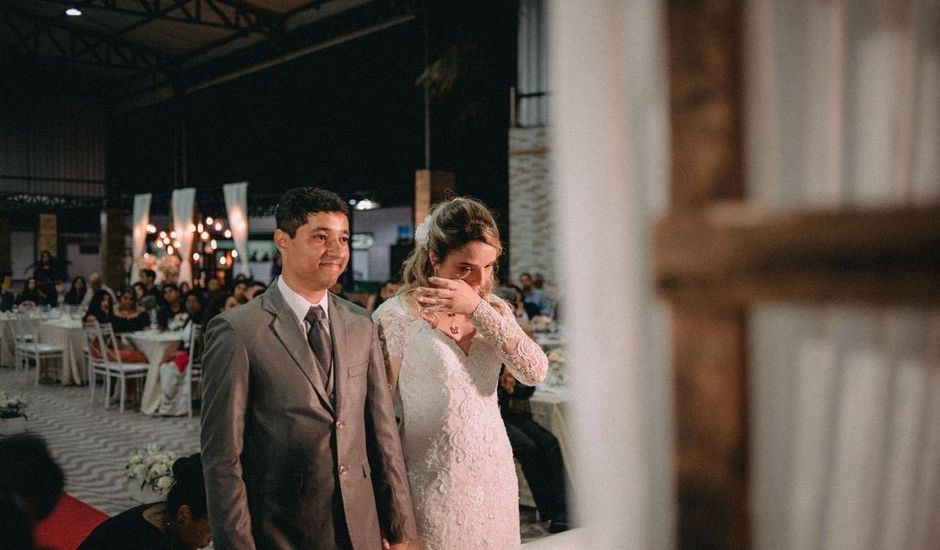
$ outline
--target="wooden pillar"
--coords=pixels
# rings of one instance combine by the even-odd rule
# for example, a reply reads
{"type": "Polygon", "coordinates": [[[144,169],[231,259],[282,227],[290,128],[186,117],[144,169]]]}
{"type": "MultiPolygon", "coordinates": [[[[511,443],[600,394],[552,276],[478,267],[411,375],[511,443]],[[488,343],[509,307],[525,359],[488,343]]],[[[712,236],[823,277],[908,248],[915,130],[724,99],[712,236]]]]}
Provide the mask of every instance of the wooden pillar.
{"type": "Polygon", "coordinates": [[[454,191],[455,185],[454,173],[450,172],[421,169],[415,172],[415,202],[414,209],[415,229],[424,220],[433,205],[444,200],[448,191],[454,191]]]}
{"type": "Polygon", "coordinates": [[[100,247],[101,265],[101,275],[105,283],[116,291],[125,285],[125,267],[124,263],[125,253],[125,213],[122,209],[108,208],[101,211],[101,243],[100,247]]]}
{"type": "MultiPolygon", "coordinates": [[[[722,309],[677,305],[673,309],[674,367],[676,394],[678,503],[679,507],[679,546],[684,549],[741,549],[749,547],[748,488],[748,447],[746,355],[746,319],[743,308],[730,307],[722,309]]],[[[667,6],[671,116],[672,163],[671,206],[673,215],[692,214],[714,201],[743,198],[742,161],[742,115],[740,61],[741,7],[732,0],[702,0],[693,2],[673,0],[667,6]]]]}
{"type": "Polygon", "coordinates": [[[38,260],[42,251],[47,250],[54,256],[58,256],[58,243],[57,214],[43,213],[38,215],[38,228],[36,238],[36,246],[35,257],[38,260]]]}
{"type": "Polygon", "coordinates": [[[0,281],[3,274],[11,273],[12,267],[11,246],[12,248],[11,233],[12,227],[9,218],[4,216],[0,216],[0,281]]]}

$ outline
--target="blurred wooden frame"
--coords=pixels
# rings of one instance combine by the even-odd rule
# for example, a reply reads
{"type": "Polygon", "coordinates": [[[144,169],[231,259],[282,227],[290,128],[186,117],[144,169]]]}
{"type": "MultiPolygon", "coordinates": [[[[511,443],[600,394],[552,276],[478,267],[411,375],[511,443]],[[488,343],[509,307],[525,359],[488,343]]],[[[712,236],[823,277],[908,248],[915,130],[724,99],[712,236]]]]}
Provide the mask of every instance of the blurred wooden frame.
{"type": "Polygon", "coordinates": [[[851,302],[922,306],[940,304],[940,205],[867,209],[804,210],[779,213],[756,210],[747,204],[743,167],[742,31],[744,27],[742,4],[731,0],[668,1],[666,5],[671,154],[670,213],[652,227],[652,261],[657,294],[671,303],[676,440],[675,445],[679,547],[685,549],[744,549],[752,547],[748,370],[748,307],[762,303],[814,303],[851,302]]]}

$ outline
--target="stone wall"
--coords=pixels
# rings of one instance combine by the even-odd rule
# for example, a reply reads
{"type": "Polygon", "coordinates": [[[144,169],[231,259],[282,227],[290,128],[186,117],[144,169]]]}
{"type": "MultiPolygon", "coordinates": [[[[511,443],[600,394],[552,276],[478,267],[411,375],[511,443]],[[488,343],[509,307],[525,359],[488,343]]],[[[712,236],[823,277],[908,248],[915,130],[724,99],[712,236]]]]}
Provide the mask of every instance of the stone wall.
{"type": "Polygon", "coordinates": [[[553,197],[547,127],[533,128],[514,128],[510,129],[509,176],[509,218],[510,277],[513,283],[518,284],[518,276],[524,272],[541,272],[546,278],[546,292],[552,299],[557,296],[555,289],[558,282],[555,276],[555,247],[553,197]]]}

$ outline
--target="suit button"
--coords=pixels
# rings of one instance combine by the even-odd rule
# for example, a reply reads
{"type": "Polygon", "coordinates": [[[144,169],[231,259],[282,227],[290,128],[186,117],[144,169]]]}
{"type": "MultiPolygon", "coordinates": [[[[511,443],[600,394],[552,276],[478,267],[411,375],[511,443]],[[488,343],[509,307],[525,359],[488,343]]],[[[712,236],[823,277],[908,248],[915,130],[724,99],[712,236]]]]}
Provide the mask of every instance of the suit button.
{"type": "Polygon", "coordinates": [[[340,465],[339,470],[339,474],[341,475],[345,475],[348,471],[348,470],[347,466],[343,465],[340,465]]]}
{"type": "Polygon", "coordinates": [[[343,421],[342,420],[338,420],[336,423],[336,428],[339,429],[343,429],[345,425],[343,421]]]}

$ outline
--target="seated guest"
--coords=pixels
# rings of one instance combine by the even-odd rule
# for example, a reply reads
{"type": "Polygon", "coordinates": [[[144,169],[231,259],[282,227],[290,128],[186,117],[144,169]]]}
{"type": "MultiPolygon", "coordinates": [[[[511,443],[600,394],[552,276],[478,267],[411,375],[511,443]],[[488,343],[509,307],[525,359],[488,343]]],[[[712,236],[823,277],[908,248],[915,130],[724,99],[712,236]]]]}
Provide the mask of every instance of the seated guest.
{"type": "Polygon", "coordinates": [[[15,297],[13,293],[9,290],[12,285],[12,278],[8,275],[4,275],[0,280],[0,312],[10,311],[14,305],[15,297]]]}
{"type": "Polygon", "coordinates": [[[35,277],[31,277],[26,280],[23,291],[15,298],[15,305],[32,305],[34,306],[46,303],[46,298],[45,296],[38,287],[37,279],[35,277]]]}
{"type": "Polygon", "coordinates": [[[551,317],[553,313],[551,304],[542,291],[534,286],[534,282],[532,276],[528,273],[522,273],[519,278],[521,284],[524,296],[524,303],[526,311],[530,318],[541,315],[551,317]]]}
{"type": "Polygon", "coordinates": [[[387,280],[381,286],[378,293],[371,297],[367,309],[369,312],[374,311],[383,303],[396,295],[401,285],[398,281],[392,280],[387,280]]]}
{"type": "Polygon", "coordinates": [[[111,323],[113,319],[113,302],[110,293],[103,290],[98,290],[89,301],[88,307],[83,318],[84,322],[96,321],[100,324],[111,323]]]}
{"type": "Polygon", "coordinates": [[[192,289],[189,283],[185,281],[182,281],[178,286],[180,293],[184,296],[189,293],[192,289]]]}
{"type": "Polygon", "coordinates": [[[101,277],[98,273],[91,273],[88,277],[88,288],[82,302],[82,307],[87,309],[90,305],[93,295],[101,290],[106,292],[111,296],[112,303],[116,301],[116,296],[113,290],[104,283],[101,277]]]}
{"type": "Polygon", "coordinates": [[[186,296],[186,307],[190,314],[182,330],[181,339],[175,351],[171,351],[164,357],[159,371],[162,394],[160,407],[158,414],[165,416],[175,416],[189,413],[189,401],[192,397],[191,391],[183,391],[186,383],[186,370],[189,364],[191,354],[201,354],[202,348],[202,342],[197,342],[198,349],[190,349],[194,327],[202,324],[203,315],[202,304],[198,294],[193,291],[186,296]]]}
{"type": "Polygon", "coordinates": [[[82,550],[105,550],[130,548],[140,550],[192,549],[207,546],[212,540],[207,514],[207,501],[200,454],[182,457],[174,462],[172,469],[175,480],[165,502],[137,506],[107,520],[94,529],[78,548],[82,550]]]}
{"type": "Polygon", "coordinates": [[[65,294],[64,301],[65,305],[77,306],[81,305],[87,291],[87,287],[85,279],[80,276],[76,276],[72,281],[70,290],[65,294]]]}
{"type": "MultiPolygon", "coordinates": [[[[99,290],[94,296],[89,307],[83,319],[85,323],[95,321],[101,324],[113,323],[115,318],[110,294],[104,290],[99,290]]],[[[147,358],[140,350],[119,348],[119,355],[121,363],[144,363],[148,362],[147,358]]],[[[90,346],[92,355],[97,358],[101,357],[100,345],[95,343],[90,346]]],[[[108,349],[108,359],[112,361],[118,360],[113,355],[110,342],[105,341],[105,345],[108,349]]]]}
{"type": "MultiPolygon", "coordinates": [[[[163,305],[163,297],[155,283],[156,279],[156,272],[150,269],[144,269],[139,272],[139,282],[144,285],[146,294],[153,297],[155,303],[154,307],[158,307],[163,305]]],[[[143,301],[142,297],[139,301],[143,301]]]]}
{"type": "Polygon", "coordinates": [[[501,373],[497,394],[501,414],[508,434],[514,457],[519,461],[531,491],[541,518],[551,520],[549,531],[553,533],[568,530],[565,469],[558,440],[553,434],[532,420],[528,400],[534,392],[536,388],[521,384],[504,368],[501,373]]]}
{"type": "Polygon", "coordinates": [[[162,329],[167,329],[172,321],[177,320],[181,323],[185,320],[183,318],[187,313],[186,309],[182,302],[179,288],[173,283],[168,283],[163,286],[163,291],[164,305],[157,310],[157,318],[158,326],[162,329]]]}
{"type": "Polygon", "coordinates": [[[222,287],[218,279],[212,276],[207,282],[205,288],[201,292],[201,297],[204,304],[210,306],[219,295],[222,294],[222,287]]]}
{"type": "Polygon", "coordinates": [[[50,514],[61,496],[64,483],[63,472],[51,456],[43,440],[33,435],[20,434],[0,438],[0,487],[0,508],[3,512],[0,516],[0,533],[2,548],[9,550],[35,550],[33,533],[35,525],[42,519],[50,514]]]}
{"type": "Polygon", "coordinates": [[[119,299],[117,307],[114,308],[112,319],[112,325],[115,333],[125,333],[141,331],[147,329],[150,325],[150,320],[149,316],[138,308],[137,301],[137,295],[134,289],[130,287],[126,287],[119,292],[119,299]]]}
{"type": "Polygon", "coordinates": [[[264,293],[268,286],[259,281],[254,281],[249,284],[244,293],[247,302],[254,298],[264,293]]]}
{"type": "Polygon", "coordinates": [[[191,291],[185,295],[184,302],[185,309],[189,315],[186,325],[190,324],[190,322],[197,324],[203,324],[204,320],[204,312],[203,301],[200,295],[197,291],[191,291]]]}

